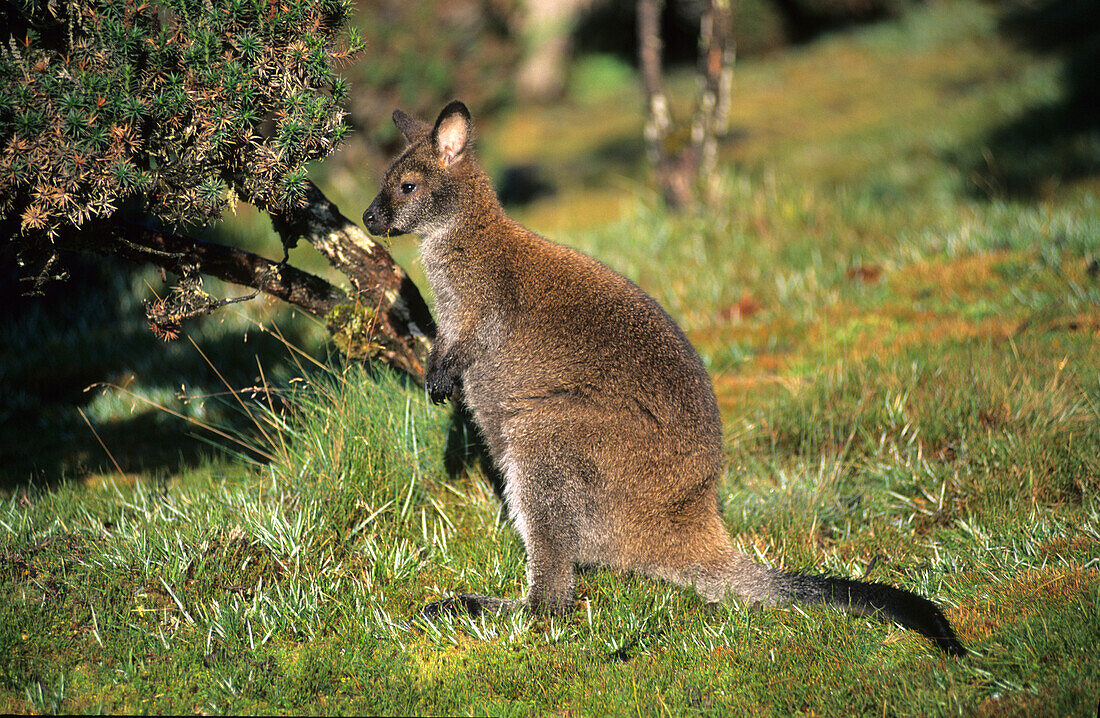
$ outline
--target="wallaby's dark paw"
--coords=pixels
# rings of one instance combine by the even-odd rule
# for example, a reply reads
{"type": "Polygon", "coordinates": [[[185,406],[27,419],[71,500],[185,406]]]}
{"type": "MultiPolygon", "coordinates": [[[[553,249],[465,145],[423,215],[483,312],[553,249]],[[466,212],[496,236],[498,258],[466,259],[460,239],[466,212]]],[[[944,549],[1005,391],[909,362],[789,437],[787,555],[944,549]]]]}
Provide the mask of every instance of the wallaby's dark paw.
{"type": "Polygon", "coordinates": [[[487,596],[472,594],[459,594],[449,598],[427,604],[417,613],[418,617],[425,619],[435,619],[442,615],[456,616],[465,613],[472,617],[479,617],[483,612],[501,613],[513,607],[514,601],[487,596]]]}
{"type": "Polygon", "coordinates": [[[433,391],[429,388],[429,397],[433,404],[440,405],[444,404],[451,396],[451,391],[433,391]]]}
{"type": "Polygon", "coordinates": [[[430,400],[435,404],[443,404],[450,398],[454,391],[455,387],[455,382],[454,377],[444,372],[430,372],[426,378],[426,386],[430,400]]]}

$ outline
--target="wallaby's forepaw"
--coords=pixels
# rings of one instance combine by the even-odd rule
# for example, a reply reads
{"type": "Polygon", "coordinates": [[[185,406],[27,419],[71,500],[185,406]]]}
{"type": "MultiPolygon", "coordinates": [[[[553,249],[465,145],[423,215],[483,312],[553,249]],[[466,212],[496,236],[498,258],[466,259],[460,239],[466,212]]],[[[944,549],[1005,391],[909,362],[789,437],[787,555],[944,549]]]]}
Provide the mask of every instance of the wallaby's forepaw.
{"type": "Polygon", "coordinates": [[[454,391],[456,383],[454,374],[448,371],[442,370],[437,371],[430,371],[427,376],[425,382],[429,397],[434,404],[443,404],[450,398],[454,391]]]}
{"type": "Polygon", "coordinates": [[[427,376],[423,382],[428,388],[428,396],[434,404],[441,404],[451,398],[459,378],[459,373],[455,371],[454,364],[448,355],[436,366],[429,367],[427,376]]]}
{"type": "Polygon", "coordinates": [[[459,594],[449,598],[427,604],[417,614],[420,618],[429,619],[434,619],[442,615],[458,615],[464,612],[473,617],[477,617],[486,612],[497,614],[511,610],[517,602],[494,597],[471,594],[459,594]]]}
{"type": "Polygon", "coordinates": [[[444,402],[453,395],[460,382],[466,364],[463,358],[463,354],[454,345],[444,353],[437,344],[429,355],[425,383],[429,396],[433,403],[440,404],[444,402]]]}

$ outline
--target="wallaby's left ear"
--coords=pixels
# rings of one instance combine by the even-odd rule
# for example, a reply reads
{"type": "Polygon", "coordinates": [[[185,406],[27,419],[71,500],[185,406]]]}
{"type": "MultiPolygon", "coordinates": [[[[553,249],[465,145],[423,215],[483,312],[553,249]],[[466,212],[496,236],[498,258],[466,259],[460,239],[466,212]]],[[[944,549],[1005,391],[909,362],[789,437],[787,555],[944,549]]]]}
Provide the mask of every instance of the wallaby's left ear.
{"type": "Polygon", "coordinates": [[[460,101],[455,100],[450,103],[441,111],[432,133],[433,144],[441,164],[445,169],[454,165],[464,157],[470,138],[472,122],[470,114],[466,106],[460,101]]]}
{"type": "Polygon", "coordinates": [[[431,131],[431,126],[427,123],[411,116],[399,109],[395,109],[392,116],[393,122],[403,135],[408,143],[411,144],[422,138],[431,131]]]}

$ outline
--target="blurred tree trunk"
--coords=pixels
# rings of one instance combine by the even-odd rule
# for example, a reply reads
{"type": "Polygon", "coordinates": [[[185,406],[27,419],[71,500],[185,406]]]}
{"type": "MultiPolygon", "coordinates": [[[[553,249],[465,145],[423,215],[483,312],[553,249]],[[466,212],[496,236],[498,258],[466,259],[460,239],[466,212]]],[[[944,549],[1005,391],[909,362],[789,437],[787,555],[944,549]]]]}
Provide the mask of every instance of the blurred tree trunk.
{"type": "Polygon", "coordinates": [[[664,89],[662,65],[663,43],[660,33],[660,16],[664,0],[638,0],[637,11],[639,61],[646,100],[647,115],[644,130],[647,157],[654,170],[659,190],[666,201],[675,206],[681,206],[689,202],[681,177],[668,153],[667,143],[671,125],[671,118],[667,96],[664,89]]]}
{"type": "Polygon", "coordinates": [[[647,114],[644,133],[648,159],[654,170],[657,187],[665,201],[675,208],[687,207],[698,201],[700,193],[706,201],[712,199],[716,185],[718,136],[727,132],[732,98],[732,76],[735,51],[732,30],[732,0],[708,0],[700,21],[698,75],[699,89],[691,127],[691,143],[680,149],[671,148],[672,121],[667,95],[664,89],[662,61],[663,49],[660,22],[663,0],[638,0],[638,50],[647,114]]]}
{"type": "Polygon", "coordinates": [[[524,56],[516,77],[517,89],[521,98],[525,100],[543,102],[555,99],[561,95],[564,89],[565,71],[571,43],[570,34],[580,14],[591,4],[592,0],[525,0],[520,30],[524,43],[524,56]]]}
{"type": "Polygon", "coordinates": [[[692,126],[692,148],[698,163],[697,173],[699,188],[708,202],[714,200],[717,188],[717,164],[718,136],[728,134],[732,98],[733,68],[735,57],[735,45],[732,32],[732,0],[710,0],[701,17],[698,77],[699,83],[699,94],[692,126]]]}

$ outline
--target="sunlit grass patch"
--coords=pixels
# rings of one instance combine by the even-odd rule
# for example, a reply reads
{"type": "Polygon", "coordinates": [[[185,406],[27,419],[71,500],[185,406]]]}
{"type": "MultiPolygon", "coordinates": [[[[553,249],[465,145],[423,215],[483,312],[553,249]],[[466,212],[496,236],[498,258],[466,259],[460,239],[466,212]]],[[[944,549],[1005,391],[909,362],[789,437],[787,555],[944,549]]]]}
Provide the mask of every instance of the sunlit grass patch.
{"type": "MultiPolygon", "coordinates": [[[[378,386],[360,372],[349,376],[335,375],[302,391],[293,411],[308,412],[315,392],[331,399],[333,387],[356,381],[345,406],[329,406],[315,424],[299,414],[298,431],[287,429],[277,469],[252,470],[236,477],[123,485],[112,481],[98,489],[74,485],[13,497],[1,511],[0,575],[10,590],[1,610],[5,613],[6,674],[15,682],[36,655],[70,655],[73,640],[89,640],[87,659],[97,681],[123,672],[127,684],[173,686],[205,696],[190,708],[205,710],[259,698],[271,673],[292,657],[297,642],[323,641],[333,631],[366,617],[368,628],[393,623],[377,605],[392,584],[424,579],[425,552],[445,542],[450,521],[440,505],[405,477],[409,467],[438,465],[440,431],[426,431],[434,414],[421,393],[403,391],[395,380],[383,378],[378,386]],[[225,662],[228,671],[199,670],[182,687],[164,673],[177,661],[215,668],[225,662]],[[318,437],[312,431],[328,437],[324,453],[314,453],[318,437]]],[[[32,703],[46,707],[53,694],[65,709],[136,709],[127,690],[95,702],[83,691],[58,698],[64,669],[55,678],[31,683],[32,703]]],[[[174,705],[184,697],[168,689],[160,695],[174,705]]]]}

